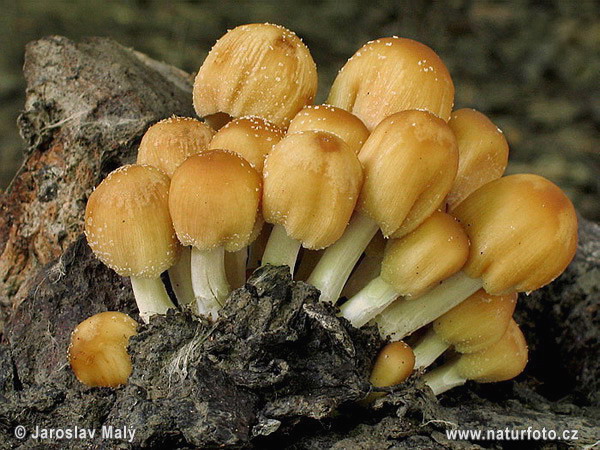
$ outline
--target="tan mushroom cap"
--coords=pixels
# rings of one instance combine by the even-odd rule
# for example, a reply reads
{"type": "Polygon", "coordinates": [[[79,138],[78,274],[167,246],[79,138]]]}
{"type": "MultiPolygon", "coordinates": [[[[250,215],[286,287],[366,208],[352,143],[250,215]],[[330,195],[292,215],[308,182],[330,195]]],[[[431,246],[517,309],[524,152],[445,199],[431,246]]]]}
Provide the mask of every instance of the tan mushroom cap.
{"type": "Polygon", "coordinates": [[[288,135],[275,146],[267,158],[264,171],[263,213],[266,222],[282,225],[289,236],[301,242],[303,247],[314,250],[324,248],[335,242],[343,233],[353,212],[363,179],[361,166],[355,153],[342,139],[330,133],[315,131],[305,131],[288,135]]]}
{"type": "Polygon", "coordinates": [[[260,173],[262,173],[265,159],[268,154],[274,145],[282,139],[285,133],[282,129],[264,119],[257,117],[244,117],[233,120],[220,129],[215,135],[209,145],[209,149],[226,149],[237,153],[244,158],[260,173]]]}
{"type": "Polygon", "coordinates": [[[204,123],[193,118],[179,117],[172,117],[156,123],[147,130],[143,137],[138,150],[137,164],[146,164],[160,169],[170,177],[178,166],[190,156],[206,149],[214,134],[214,130],[204,123]]]}
{"type": "Polygon", "coordinates": [[[258,214],[261,196],[261,177],[247,161],[236,153],[226,150],[211,150],[189,157],[173,174],[169,199],[169,206],[177,236],[183,245],[190,245],[200,250],[209,250],[222,245],[228,251],[236,251],[248,245],[257,235],[257,221],[261,220],[258,214]]]}
{"type": "Polygon", "coordinates": [[[129,338],[137,333],[137,323],[125,313],[108,311],[93,315],[79,324],[72,333],[68,353],[68,358],[72,369],[77,379],[88,386],[115,387],[125,384],[132,371],[131,359],[127,351],[129,338]]]}
{"type": "Polygon", "coordinates": [[[502,131],[483,114],[475,110],[466,108],[454,111],[448,124],[456,136],[459,152],[459,163],[455,182],[447,198],[447,203],[450,210],[454,209],[458,204],[474,191],[485,184],[502,176],[508,163],[509,147],[502,131]]]}
{"type": "Polygon", "coordinates": [[[492,296],[481,289],[458,305],[437,319],[433,324],[434,332],[445,342],[454,346],[455,350],[461,353],[471,353],[480,351],[496,343],[504,334],[512,318],[516,305],[518,293],[513,293],[501,296],[492,296]]]}
{"type": "Polygon", "coordinates": [[[464,354],[458,359],[457,368],[461,376],[467,379],[483,383],[488,382],[497,382],[511,379],[519,375],[524,369],[528,361],[528,350],[526,341],[519,327],[512,318],[502,338],[496,343],[482,351],[474,353],[464,354]]]}
{"type": "Polygon", "coordinates": [[[546,285],[562,273],[574,256],[577,245],[577,216],[571,201],[556,185],[540,176],[529,174],[520,174],[504,177],[486,184],[467,197],[453,212],[463,225],[471,241],[470,256],[463,270],[469,277],[482,279],[484,288],[489,294],[498,295],[513,292],[528,292],[546,285]]]}
{"type": "Polygon", "coordinates": [[[469,253],[469,240],[461,225],[449,214],[436,211],[413,231],[400,239],[390,239],[387,243],[381,268],[381,278],[395,288],[400,295],[407,296],[416,296],[428,290],[438,283],[459,271],[467,260],[469,253]]]}
{"type": "Polygon", "coordinates": [[[85,233],[89,246],[97,257],[105,264],[123,276],[146,278],[157,278],[163,272],[171,267],[177,259],[180,246],[175,235],[168,206],[169,186],[169,177],[156,168],[146,165],[126,165],[110,173],[91,194],[87,203],[85,215],[85,233]]]}
{"type": "Polygon", "coordinates": [[[262,117],[279,126],[286,127],[292,117],[305,106],[312,103],[317,89],[317,75],[316,66],[308,49],[294,33],[278,25],[266,24],[250,24],[237,27],[229,31],[216,42],[199,70],[194,83],[193,94],[193,103],[197,114],[202,117],[219,113],[225,113],[233,117],[254,116],[262,117]]]}
{"type": "Polygon", "coordinates": [[[443,202],[453,183],[458,165],[458,151],[455,138],[451,130],[444,121],[425,111],[402,111],[386,118],[375,128],[361,149],[359,157],[364,169],[364,184],[356,208],[377,223],[386,237],[399,238],[413,230],[436,210],[443,202]]]}
{"type": "Polygon", "coordinates": [[[362,146],[369,135],[369,131],[360,119],[346,110],[325,104],[323,105],[307,106],[296,115],[292,120],[288,129],[288,133],[312,130],[331,132],[339,137],[343,140],[358,154],[362,146]]]}
{"type": "Polygon", "coordinates": [[[402,341],[397,341],[385,345],[376,358],[370,377],[370,381],[373,386],[380,387],[392,386],[403,382],[410,376],[414,369],[415,359],[413,351],[407,344],[402,341]]]}
{"type": "Polygon", "coordinates": [[[374,40],[361,47],[348,61],[340,71],[333,84],[327,103],[344,109],[353,113],[363,121],[369,130],[373,130],[384,118],[402,110],[420,109],[429,111],[445,121],[449,120],[454,100],[454,86],[447,68],[435,52],[425,45],[410,39],[391,37],[374,40]]]}

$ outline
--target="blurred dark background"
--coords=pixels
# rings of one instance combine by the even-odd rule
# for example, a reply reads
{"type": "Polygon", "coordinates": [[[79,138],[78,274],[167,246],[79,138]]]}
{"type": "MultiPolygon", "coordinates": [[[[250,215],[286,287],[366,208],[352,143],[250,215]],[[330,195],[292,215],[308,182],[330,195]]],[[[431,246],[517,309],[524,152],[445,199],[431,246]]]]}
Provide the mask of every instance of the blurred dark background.
{"type": "Polygon", "coordinates": [[[16,119],[24,102],[25,86],[21,71],[24,49],[27,42],[49,34],[60,34],[76,40],[91,35],[106,36],[190,72],[197,70],[211,46],[227,29],[243,23],[268,21],[286,26],[303,38],[318,65],[320,78],[320,102],[324,99],[336,72],[359,47],[370,39],[392,35],[414,38],[432,47],[448,65],[456,87],[456,107],[473,107],[487,114],[503,129],[511,146],[510,173],[529,171],[548,177],[565,189],[583,216],[600,221],[600,2],[596,0],[480,1],[453,0],[439,1],[409,0],[387,1],[341,0],[309,1],[240,1],[227,0],[194,2],[138,0],[107,2],[79,0],[66,1],[0,0],[0,189],[5,188],[21,163],[23,145],[17,132],[16,119]]]}

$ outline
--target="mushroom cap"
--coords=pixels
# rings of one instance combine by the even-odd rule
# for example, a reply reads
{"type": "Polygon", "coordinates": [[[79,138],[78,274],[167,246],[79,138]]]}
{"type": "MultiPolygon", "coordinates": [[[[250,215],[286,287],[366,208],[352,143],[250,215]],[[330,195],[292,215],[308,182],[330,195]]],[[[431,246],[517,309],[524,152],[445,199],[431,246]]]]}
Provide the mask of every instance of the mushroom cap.
{"type": "Polygon", "coordinates": [[[459,152],[459,161],[457,175],[453,186],[446,200],[450,211],[454,208],[472,192],[487,183],[502,176],[508,163],[509,147],[502,131],[483,114],[473,109],[466,108],[454,111],[448,124],[456,136],[459,152]]]}
{"type": "Polygon", "coordinates": [[[129,338],[137,333],[137,323],[125,313],[108,311],[93,315],[79,324],[72,333],[68,353],[68,358],[72,369],[77,379],[88,386],[115,387],[125,384],[132,371],[131,359],[127,351],[129,338]]]}
{"type": "Polygon", "coordinates": [[[361,166],[355,153],[342,139],[333,134],[319,131],[304,131],[288,135],[276,145],[266,159],[264,172],[263,213],[266,222],[282,225],[289,236],[301,242],[303,247],[314,250],[321,249],[333,244],[343,233],[353,212],[363,179],[361,166]]]}
{"type": "Polygon", "coordinates": [[[146,278],[156,278],[176,262],[180,247],[175,235],[168,206],[169,186],[169,177],[158,169],[147,165],[126,165],[110,173],[91,194],[87,203],[85,215],[85,234],[89,245],[94,253],[102,262],[122,276],[146,278]]]}
{"type": "Polygon", "coordinates": [[[209,250],[222,245],[228,251],[236,251],[248,245],[258,235],[257,223],[260,219],[259,211],[261,195],[261,177],[247,161],[236,153],[228,150],[214,149],[190,157],[173,173],[169,198],[169,207],[177,236],[183,245],[190,245],[200,250],[209,250]]]}
{"type": "Polygon", "coordinates": [[[392,386],[403,382],[410,376],[414,369],[415,357],[411,347],[402,341],[396,341],[385,345],[378,355],[373,366],[370,377],[371,384],[376,387],[383,387],[392,386]]]}
{"type": "Polygon", "coordinates": [[[329,105],[325,104],[323,105],[307,106],[294,117],[291,122],[288,129],[288,133],[292,133],[311,130],[324,131],[335,134],[343,140],[358,154],[362,146],[369,135],[369,131],[364,124],[359,118],[345,110],[329,105]]]}
{"type": "Polygon", "coordinates": [[[444,121],[425,111],[410,110],[397,113],[384,119],[373,131],[361,149],[359,157],[364,169],[364,183],[357,205],[357,209],[371,218],[379,225],[385,237],[399,238],[413,230],[436,210],[441,206],[454,181],[458,163],[458,151],[455,138],[451,130],[444,121]]]}
{"type": "Polygon", "coordinates": [[[481,289],[469,297],[461,303],[437,319],[433,324],[434,331],[443,341],[453,346],[455,350],[461,353],[471,353],[483,350],[499,341],[504,334],[512,318],[516,305],[518,293],[514,293],[498,296],[492,296],[481,289]]]}
{"type": "Polygon", "coordinates": [[[215,135],[209,145],[209,149],[226,149],[237,153],[248,161],[253,168],[262,173],[265,159],[268,154],[274,145],[282,139],[285,133],[282,129],[264,119],[257,117],[245,117],[232,120],[220,129],[215,135]]]}
{"type": "Polygon", "coordinates": [[[436,211],[412,232],[399,239],[390,239],[387,243],[381,268],[381,278],[395,288],[400,295],[407,296],[416,296],[428,290],[438,283],[459,271],[467,260],[469,253],[469,240],[464,230],[454,217],[442,212],[436,211]]]}
{"type": "Polygon", "coordinates": [[[192,118],[174,116],[156,123],[147,130],[143,137],[138,150],[137,164],[146,164],[160,169],[170,177],[178,166],[190,156],[206,149],[214,134],[214,130],[204,123],[192,118]]]}
{"type": "Polygon", "coordinates": [[[561,274],[575,255],[577,244],[577,216],[571,201],[555,184],[538,175],[519,174],[505,177],[489,182],[470,195],[452,212],[460,220],[468,235],[471,243],[469,259],[463,270],[469,277],[482,279],[484,289],[493,296],[513,292],[528,292],[544,286],[561,274]]]}
{"type": "Polygon", "coordinates": [[[500,340],[491,346],[481,351],[474,353],[463,354],[458,358],[457,368],[461,376],[467,379],[483,383],[488,382],[497,382],[511,379],[519,375],[524,369],[528,361],[528,350],[526,341],[519,327],[513,319],[511,319],[505,333],[500,340]]]}
{"type": "Polygon", "coordinates": [[[229,31],[215,43],[201,67],[195,79],[193,90],[193,103],[197,114],[201,117],[218,113],[226,113],[232,117],[257,116],[262,117],[279,126],[286,127],[292,117],[306,105],[312,103],[317,89],[317,75],[316,66],[308,49],[294,33],[278,25],[266,24],[250,24],[237,27],[229,31]]]}
{"type": "Polygon", "coordinates": [[[327,103],[344,109],[353,113],[363,121],[369,130],[373,130],[383,119],[399,111],[417,109],[427,110],[444,120],[449,120],[454,100],[454,86],[446,66],[433,50],[422,43],[407,38],[389,37],[375,40],[367,43],[352,56],[340,71],[332,86],[327,103]]]}

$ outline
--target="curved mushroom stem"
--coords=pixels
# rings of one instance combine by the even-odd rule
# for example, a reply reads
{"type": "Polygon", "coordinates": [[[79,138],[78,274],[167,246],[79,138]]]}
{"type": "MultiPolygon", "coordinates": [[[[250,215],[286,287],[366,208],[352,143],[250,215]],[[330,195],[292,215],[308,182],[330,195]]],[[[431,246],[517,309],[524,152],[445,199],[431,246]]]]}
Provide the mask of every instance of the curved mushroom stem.
{"type": "Polygon", "coordinates": [[[456,359],[439,367],[423,376],[423,380],[432,390],[436,396],[448,390],[466,383],[467,379],[460,375],[457,366],[458,359],[456,359]]]}
{"type": "Polygon", "coordinates": [[[381,336],[389,337],[395,340],[399,340],[430,323],[460,303],[482,287],[482,280],[468,277],[463,272],[459,272],[453,276],[445,280],[433,289],[416,299],[402,298],[394,303],[373,320],[378,324],[381,336]]]}
{"type": "Polygon", "coordinates": [[[230,292],[230,287],[226,277],[224,259],[224,248],[220,246],[210,250],[199,250],[193,247],[191,257],[191,265],[192,283],[196,300],[198,314],[208,316],[215,320],[218,316],[218,313],[230,292]]]}
{"type": "Polygon", "coordinates": [[[183,307],[193,303],[195,298],[192,285],[192,281],[190,268],[191,260],[191,247],[185,246],[181,249],[181,253],[178,260],[168,271],[170,281],[174,292],[175,292],[179,306],[183,307]]]}
{"type": "Polygon", "coordinates": [[[442,340],[435,332],[433,328],[430,328],[418,341],[414,346],[413,350],[415,357],[415,369],[421,369],[426,368],[430,365],[450,347],[450,345],[442,340]]]}
{"type": "Polygon", "coordinates": [[[248,259],[248,247],[244,247],[243,249],[233,252],[225,252],[225,267],[227,278],[230,282],[232,290],[242,287],[246,281],[246,267],[248,259]]]}
{"type": "Polygon", "coordinates": [[[149,278],[130,277],[133,291],[139,311],[141,317],[144,323],[148,323],[151,316],[158,314],[165,314],[168,309],[176,309],[168,295],[164,285],[160,278],[149,278]]]}
{"type": "Polygon", "coordinates": [[[288,236],[285,228],[281,225],[274,225],[265,249],[262,260],[262,265],[270,264],[275,266],[286,265],[290,268],[291,273],[293,274],[301,243],[298,241],[288,236]]]}
{"type": "Polygon", "coordinates": [[[340,315],[351,322],[353,326],[360,328],[379,314],[399,296],[394,288],[380,277],[377,277],[369,283],[359,292],[340,307],[341,312],[340,315]]]}
{"type": "Polygon", "coordinates": [[[320,300],[333,303],[337,301],[344,286],[357,262],[365,249],[378,230],[378,225],[370,218],[361,214],[356,214],[351,220],[342,237],[327,249],[307,281],[321,291],[320,300]]]}

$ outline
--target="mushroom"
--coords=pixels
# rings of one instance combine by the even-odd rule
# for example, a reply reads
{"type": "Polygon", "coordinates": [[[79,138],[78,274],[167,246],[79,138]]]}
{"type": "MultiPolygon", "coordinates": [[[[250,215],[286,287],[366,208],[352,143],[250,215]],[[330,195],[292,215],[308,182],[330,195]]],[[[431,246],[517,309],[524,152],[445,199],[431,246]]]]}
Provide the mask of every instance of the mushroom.
{"type": "Polygon", "coordinates": [[[574,207],[566,195],[556,185],[542,177],[530,174],[519,174],[504,177],[486,184],[467,197],[453,212],[464,228],[470,240],[470,255],[462,271],[448,279],[418,299],[410,300],[399,299],[376,318],[381,335],[400,339],[434,320],[483,287],[490,295],[502,295],[514,292],[530,292],[549,283],[562,273],[574,256],[577,245],[577,218],[574,207]]]}
{"type": "Polygon", "coordinates": [[[469,252],[469,240],[461,225],[449,214],[436,211],[412,232],[400,239],[390,239],[387,243],[381,268],[381,274],[354,296],[341,306],[341,315],[348,320],[356,327],[361,327],[380,313],[399,296],[410,297],[417,297],[461,269],[467,260],[469,252]]]}
{"type": "Polygon", "coordinates": [[[127,351],[128,342],[131,336],[137,334],[137,323],[125,313],[108,311],[93,315],[79,324],[72,333],[68,350],[68,358],[72,369],[78,380],[88,386],[95,387],[115,387],[125,384],[132,371],[131,359],[127,351]]]}
{"type": "Polygon", "coordinates": [[[237,27],[229,31],[215,43],[201,67],[195,79],[193,90],[193,102],[196,113],[217,129],[226,121],[228,117],[259,116],[281,127],[286,128],[293,116],[305,106],[312,103],[317,89],[317,75],[316,66],[308,49],[294,33],[280,26],[269,24],[250,24],[237,27]]]}
{"type": "Polygon", "coordinates": [[[519,375],[524,369],[528,361],[528,349],[524,336],[515,321],[511,319],[506,331],[502,338],[495,344],[479,352],[464,354],[424,375],[423,379],[436,396],[450,389],[464,384],[468,379],[481,383],[499,382],[511,379],[519,375]]]}
{"type": "Polygon", "coordinates": [[[321,301],[336,302],[344,285],[362,253],[379,228],[385,237],[399,238],[413,231],[442,204],[453,183],[458,163],[458,152],[454,135],[444,121],[425,111],[402,111],[386,118],[375,128],[361,149],[359,156],[364,172],[364,183],[357,204],[357,211],[343,236],[333,245],[327,249],[308,280],[321,291],[321,301]]]}
{"type": "MultiPolygon", "coordinates": [[[[396,385],[405,381],[411,374],[414,368],[415,358],[412,349],[405,343],[401,341],[386,344],[378,355],[373,366],[370,377],[370,383],[375,387],[387,387],[396,385]]],[[[366,399],[367,402],[371,401],[386,394],[379,392],[372,392],[366,399]]]]}
{"type": "Polygon", "coordinates": [[[169,177],[156,168],[145,165],[126,165],[110,173],[91,194],[87,203],[85,215],[85,234],[89,245],[94,253],[102,262],[122,276],[130,277],[134,295],[142,318],[146,323],[153,314],[165,314],[169,308],[174,307],[160,278],[161,273],[170,268],[176,262],[180,248],[175,235],[168,206],[169,184],[169,177]]]}
{"type": "Polygon", "coordinates": [[[381,271],[381,266],[387,241],[381,233],[377,233],[365,249],[363,256],[349,278],[342,291],[341,296],[349,299],[355,295],[365,287],[369,282],[378,277],[381,271]]]}
{"type": "Polygon", "coordinates": [[[192,246],[191,265],[192,281],[198,313],[216,318],[221,307],[230,290],[225,271],[224,258],[224,251],[234,252],[246,247],[258,234],[262,221],[258,213],[261,195],[261,178],[248,162],[236,153],[226,150],[217,149],[190,156],[173,174],[169,196],[169,207],[177,236],[182,244],[192,246]]]}
{"type": "Polygon", "coordinates": [[[473,109],[464,108],[453,112],[448,124],[456,136],[459,152],[459,161],[457,175],[453,186],[446,200],[450,212],[472,192],[487,183],[502,176],[507,166],[509,150],[508,144],[501,130],[483,114],[473,109]]]}
{"type": "Polygon", "coordinates": [[[300,246],[313,250],[325,248],[334,242],[342,235],[354,209],[363,180],[361,165],[355,153],[342,139],[331,133],[316,131],[304,131],[288,135],[275,146],[266,159],[264,174],[263,209],[264,221],[275,224],[263,256],[262,264],[288,265],[293,272],[300,246]]]}
{"type": "Polygon", "coordinates": [[[445,121],[449,120],[454,100],[454,86],[449,73],[443,62],[434,51],[425,45],[410,39],[394,37],[375,40],[367,43],[352,56],[337,75],[330,92],[327,103],[351,112],[363,121],[369,130],[373,130],[383,119],[399,111],[416,109],[429,111],[445,121]]]}
{"type": "Polygon", "coordinates": [[[330,132],[336,135],[346,142],[357,155],[369,135],[369,131],[360,119],[346,110],[325,104],[325,105],[308,106],[303,109],[294,117],[289,125],[288,131],[289,135],[296,132],[313,130],[330,132]]]}
{"type": "Polygon", "coordinates": [[[413,348],[416,360],[415,368],[424,368],[430,365],[444,352],[452,346],[458,353],[471,353],[480,351],[496,343],[505,333],[514,312],[518,294],[514,293],[498,296],[491,295],[481,289],[443,315],[433,322],[433,326],[417,341],[413,348]]]}

